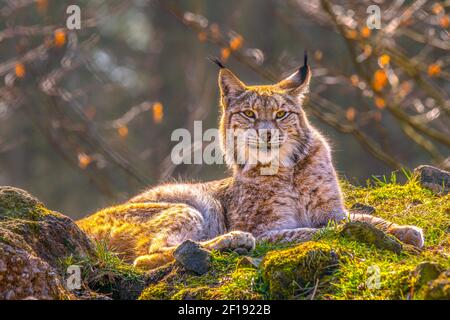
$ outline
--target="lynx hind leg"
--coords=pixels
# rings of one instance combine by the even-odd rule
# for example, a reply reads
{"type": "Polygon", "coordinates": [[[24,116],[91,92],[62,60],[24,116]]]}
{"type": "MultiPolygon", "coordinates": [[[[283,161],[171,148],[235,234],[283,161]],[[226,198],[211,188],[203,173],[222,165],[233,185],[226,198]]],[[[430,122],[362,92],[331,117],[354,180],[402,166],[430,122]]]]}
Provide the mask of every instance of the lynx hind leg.
{"type": "Polygon", "coordinates": [[[255,239],[251,233],[240,231],[231,231],[231,232],[224,234],[210,240],[199,243],[205,248],[211,250],[215,250],[222,251],[240,249],[245,249],[249,252],[255,248],[255,239]]]}
{"type": "Polygon", "coordinates": [[[147,247],[140,251],[140,255],[135,259],[133,265],[138,268],[148,270],[157,268],[174,260],[173,253],[179,244],[188,239],[193,241],[197,241],[203,237],[204,229],[204,222],[201,213],[197,210],[187,205],[181,204],[170,204],[168,209],[164,210],[149,223],[149,227],[158,231],[145,237],[150,237],[150,241],[147,247]]]}
{"type": "Polygon", "coordinates": [[[173,261],[174,259],[173,252],[176,248],[171,248],[171,250],[167,250],[162,252],[158,252],[140,256],[135,259],[133,265],[137,268],[147,270],[155,269],[173,261]]]}
{"type": "Polygon", "coordinates": [[[369,223],[382,230],[394,236],[404,243],[414,246],[418,248],[422,248],[424,244],[424,237],[422,229],[415,226],[405,225],[399,225],[385,220],[381,218],[365,214],[358,214],[350,213],[349,217],[351,221],[360,221],[369,223]]]}

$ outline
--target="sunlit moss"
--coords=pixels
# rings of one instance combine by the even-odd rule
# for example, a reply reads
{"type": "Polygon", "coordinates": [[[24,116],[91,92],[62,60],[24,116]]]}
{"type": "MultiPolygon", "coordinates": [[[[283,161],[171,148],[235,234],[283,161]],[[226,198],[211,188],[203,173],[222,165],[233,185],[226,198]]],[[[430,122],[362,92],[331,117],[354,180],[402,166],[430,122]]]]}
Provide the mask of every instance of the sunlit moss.
{"type": "Polygon", "coordinates": [[[23,190],[11,187],[0,187],[0,217],[9,218],[16,218],[28,220],[33,221],[37,221],[41,219],[43,215],[49,214],[51,212],[43,206],[43,204],[23,190]]]}
{"type": "Polygon", "coordinates": [[[303,296],[313,291],[318,282],[324,276],[331,274],[337,268],[338,257],[336,252],[327,244],[319,242],[308,242],[294,247],[295,248],[269,252],[264,259],[262,263],[263,273],[264,280],[268,283],[270,297],[277,299],[290,299],[303,296]]]}
{"type": "Polygon", "coordinates": [[[141,294],[139,298],[141,300],[162,300],[170,298],[168,295],[170,289],[169,285],[165,282],[159,282],[159,283],[148,286],[141,294]]]}

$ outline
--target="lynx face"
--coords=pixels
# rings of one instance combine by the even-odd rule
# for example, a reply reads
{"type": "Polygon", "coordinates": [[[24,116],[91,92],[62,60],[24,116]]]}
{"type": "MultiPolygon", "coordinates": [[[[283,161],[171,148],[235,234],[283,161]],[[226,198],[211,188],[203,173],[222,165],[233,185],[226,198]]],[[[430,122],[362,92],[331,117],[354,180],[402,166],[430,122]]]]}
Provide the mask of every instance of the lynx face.
{"type": "Polygon", "coordinates": [[[274,161],[278,162],[278,166],[289,167],[296,163],[307,151],[311,138],[310,128],[302,108],[303,100],[307,92],[310,78],[310,71],[305,60],[305,65],[285,80],[273,85],[263,86],[246,86],[229,69],[221,68],[219,76],[219,84],[221,91],[221,97],[222,113],[220,125],[222,147],[225,152],[227,163],[231,165],[237,164],[241,169],[245,170],[259,164],[265,165],[274,161]]]}

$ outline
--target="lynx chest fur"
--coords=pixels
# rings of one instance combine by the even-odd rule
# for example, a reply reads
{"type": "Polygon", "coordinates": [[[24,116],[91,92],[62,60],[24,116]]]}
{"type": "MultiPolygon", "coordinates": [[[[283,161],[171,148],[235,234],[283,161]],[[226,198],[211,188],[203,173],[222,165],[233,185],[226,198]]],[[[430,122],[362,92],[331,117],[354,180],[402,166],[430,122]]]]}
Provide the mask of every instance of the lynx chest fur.
{"type": "Polygon", "coordinates": [[[236,176],[225,194],[224,200],[226,211],[226,217],[229,229],[247,231],[257,236],[271,230],[275,230],[302,228],[316,228],[325,226],[330,220],[335,221],[345,219],[346,215],[342,204],[342,200],[336,177],[331,162],[329,149],[322,139],[314,131],[309,153],[292,167],[288,168],[279,168],[276,175],[260,175],[258,166],[247,172],[236,176]]]}

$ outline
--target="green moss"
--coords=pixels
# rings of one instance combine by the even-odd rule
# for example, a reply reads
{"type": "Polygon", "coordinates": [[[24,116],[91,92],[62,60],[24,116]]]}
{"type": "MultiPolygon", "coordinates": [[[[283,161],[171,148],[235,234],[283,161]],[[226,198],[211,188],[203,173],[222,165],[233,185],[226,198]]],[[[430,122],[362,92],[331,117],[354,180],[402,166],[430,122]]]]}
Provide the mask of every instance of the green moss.
{"type": "Polygon", "coordinates": [[[396,253],[400,253],[402,249],[402,245],[400,241],[394,237],[385,233],[371,224],[364,222],[357,221],[353,221],[345,224],[342,229],[341,234],[347,237],[352,240],[372,244],[378,248],[383,249],[390,250],[396,253]]]}
{"type": "Polygon", "coordinates": [[[417,290],[425,285],[430,281],[434,280],[439,277],[439,276],[444,270],[439,264],[427,261],[426,261],[417,265],[415,269],[411,273],[410,278],[411,276],[411,282],[417,290]]]}
{"type": "Polygon", "coordinates": [[[423,291],[423,298],[427,300],[450,300],[450,269],[441,274],[438,278],[434,280],[429,282],[426,286],[423,291]]]}
{"type": "Polygon", "coordinates": [[[195,300],[214,299],[213,289],[207,286],[199,286],[201,287],[187,288],[181,289],[172,296],[171,299],[176,300],[195,300]]]}
{"type": "Polygon", "coordinates": [[[168,294],[170,290],[170,285],[165,282],[159,282],[159,283],[148,286],[141,294],[138,299],[141,300],[162,300],[167,299],[169,298],[168,294]]]}
{"type": "Polygon", "coordinates": [[[220,286],[216,288],[212,294],[213,295],[220,299],[242,300],[246,300],[263,299],[263,293],[259,291],[256,285],[259,280],[260,274],[253,268],[239,268],[231,274],[230,279],[220,286]]]}
{"type": "Polygon", "coordinates": [[[263,278],[268,284],[270,297],[277,299],[291,299],[303,296],[314,291],[315,288],[322,277],[333,272],[337,266],[337,253],[326,244],[315,242],[308,242],[289,249],[269,252],[262,262],[263,274],[263,278]]]}
{"type": "Polygon", "coordinates": [[[347,182],[342,182],[342,184],[346,202],[346,206],[350,208],[352,204],[357,202],[369,205],[376,208],[376,215],[398,224],[416,225],[424,229],[425,235],[426,246],[434,246],[445,245],[447,250],[450,244],[448,236],[448,231],[450,227],[450,194],[443,196],[439,196],[426,189],[421,187],[419,183],[416,179],[411,179],[402,185],[395,183],[383,183],[379,182],[366,188],[353,186],[347,182]]]}
{"type": "Polygon", "coordinates": [[[415,288],[414,280],[410,275],[419,263],[431,260],[443,266],[450,266],[450,261],[445,254],[425,250],[419,253],[403,252],[399,254],[389,251],[380,249],[364,243],[354,241],[344,237],[338,237],[339,228],[326,232],[319,241],[328,244],[342,252],[339,257],[339,267],[330,280],[329,286],[319,289],[316,295],[316,299],[421,299],[415,288]]]}
{"type": "Polygon", "coordinates": [[[146,274],[121,260],[117,254],[108,250],[105,243],[99,242],[95,244],[94,252],[90,256],[80,257],[71,255],[59,260],[59,269],[61,274],[64,274],[68,267],[72,265],[77,265],[81,267],[83,281],[87,287],[100,293],[110,295],[115,299],[136,299],[145,287],[146,281],[146,274]]]}
{"type": "Polygon", "coordinates": [[[50,213],[50,211],[44,207],[44,205],[38,200],[23,190],[11,187],[0,187],[0,219],[11,218],[15,218],[27,220],[32,221],[38,221],[42,219],[42,217],[50,213]]]}
{"type": "Polygon", "coordinates": [[[151,285],[141,294],[140,299],[158,299],[162,296],[167,299],[260,299],[264,296],[258,290],[257,286],[260,276],[258,270],[251,268],[236,268],[240,257],[234,253],[223,253],[213,251],[211,259],[212,266],[206,274],[199,276],[181,269],[176,269],[165,277],[163,280],[156,284],[151,285]]]}

